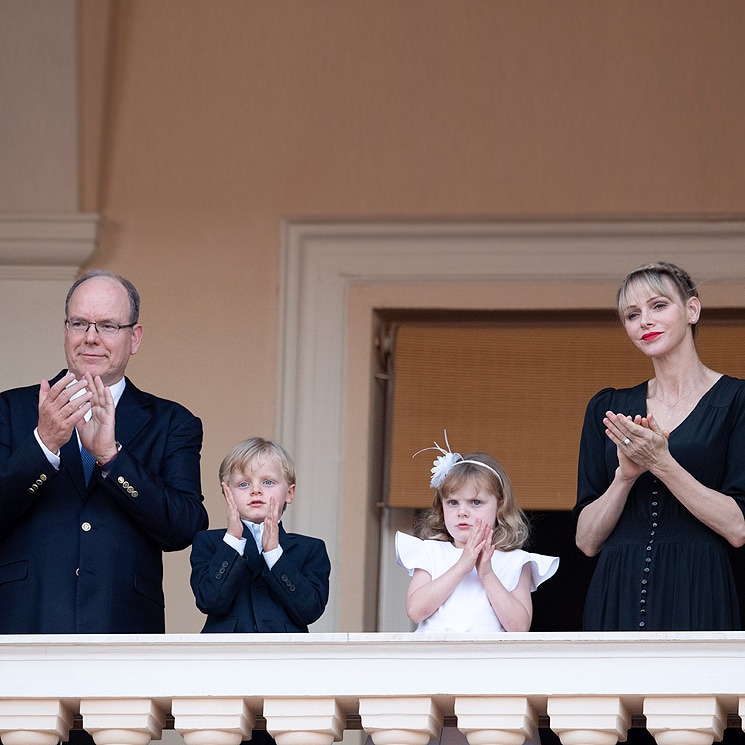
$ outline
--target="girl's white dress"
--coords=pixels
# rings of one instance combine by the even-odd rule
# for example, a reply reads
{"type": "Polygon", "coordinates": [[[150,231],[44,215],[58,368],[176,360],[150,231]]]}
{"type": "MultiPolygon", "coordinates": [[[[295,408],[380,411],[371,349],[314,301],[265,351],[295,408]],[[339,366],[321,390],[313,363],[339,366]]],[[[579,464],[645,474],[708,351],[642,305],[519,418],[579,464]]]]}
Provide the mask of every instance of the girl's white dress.
{"type": "MultiPolygon", "coordinates": [[[[485,632],[504,631],[491,606],[475,567],[459,584],[450,596],[433,615],[419,623],[416,632],[485,632]]],[[[425,570],[435,579],[445,573],[460,558],[462,551],[449,542],[431,539],[423,540],[398,531],[395,538],[397,563],[407,569],[411,576],[417,568],[425,570]]],[[[494,572],[508,591],[514,590],[517,585],[523,566],[529,563],[532,577],[531,592],[556,573],[559,563],[559,558],[519,550],[505,551],[496,550],[492,558],[494,572]]]]}

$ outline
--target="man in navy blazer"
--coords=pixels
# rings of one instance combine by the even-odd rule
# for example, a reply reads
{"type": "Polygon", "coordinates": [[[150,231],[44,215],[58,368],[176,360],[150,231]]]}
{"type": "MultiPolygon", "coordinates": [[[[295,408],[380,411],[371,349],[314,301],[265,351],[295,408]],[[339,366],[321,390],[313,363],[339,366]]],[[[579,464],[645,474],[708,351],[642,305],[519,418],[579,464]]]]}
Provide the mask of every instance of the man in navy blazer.
{"type": "Polygon", "coordinates": [[[162,552],[184,549],[207,523],[200,482],[201,422],[181,405],[138,390],[124,375],[129,358],[138,351],[142,336],[137,289],[127,280],[112,273],[94,270],[77,279],[68,293],[65,310],[64,347],[68,368],[51,381],[0,393],[0,633],[161,633],[165,631],[162,552]],[[84,471],[86,459],[92,472],[84,471]]]}
{"type": "Polygon", "coordinates": [[[308,632],[308,625],[320,618],[328,601],[330,565],[324,542],[317,538],[286,532],[278,519],[295,497],[295,471],[291,458],[279,444],[255,436],[235,446],[220,465],[220,478],[228,512],[227,529],[203,531],[194,538],[191,556],[192,571],[191,584],[198,608],[208,616],[202,632],[308,632]]]}

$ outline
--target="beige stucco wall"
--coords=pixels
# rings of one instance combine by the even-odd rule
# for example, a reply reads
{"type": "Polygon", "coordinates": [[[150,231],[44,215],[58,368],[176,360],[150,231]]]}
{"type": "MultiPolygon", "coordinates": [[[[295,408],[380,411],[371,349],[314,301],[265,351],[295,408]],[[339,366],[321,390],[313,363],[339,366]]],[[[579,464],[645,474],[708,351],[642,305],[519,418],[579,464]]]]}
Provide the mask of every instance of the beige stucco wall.
{"type": "MultiPolygon", "coordinates": [[[[213,527],[224,519],[215,473],[222,455],[236,441],[252,434],[274,435],[276,423],[280,227],[283,219],[465,218],[704,217],[742,214],[745,203],[745,44],[745,6],[738,0],[599,1],[423,0],[217,0],[80,0],[81,162],[80,211],[99,212],[106,219],[100,247],[89,263],[124,273],[143,293],[144,344],[128,370],[140,386],[188,405],[204,421],[203,484],[213,527]]],[[[169,631],[196,630],[201,622],[185,585],[169,593],[169,631]]]]}

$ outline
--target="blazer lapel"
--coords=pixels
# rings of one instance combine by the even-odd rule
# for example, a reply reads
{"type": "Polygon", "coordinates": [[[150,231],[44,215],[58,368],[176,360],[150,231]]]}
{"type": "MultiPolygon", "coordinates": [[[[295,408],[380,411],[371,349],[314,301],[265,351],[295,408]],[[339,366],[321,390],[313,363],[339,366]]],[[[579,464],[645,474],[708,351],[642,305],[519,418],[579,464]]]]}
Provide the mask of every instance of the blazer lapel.
{"type": "Polygon", "coordinates": [[[152,419],[152,415],[147,408],[147,404],[139,390],[127,377],[125,388],[116,407],[116,438],[125,447],[135,439],[137,435],[152,419]]]}

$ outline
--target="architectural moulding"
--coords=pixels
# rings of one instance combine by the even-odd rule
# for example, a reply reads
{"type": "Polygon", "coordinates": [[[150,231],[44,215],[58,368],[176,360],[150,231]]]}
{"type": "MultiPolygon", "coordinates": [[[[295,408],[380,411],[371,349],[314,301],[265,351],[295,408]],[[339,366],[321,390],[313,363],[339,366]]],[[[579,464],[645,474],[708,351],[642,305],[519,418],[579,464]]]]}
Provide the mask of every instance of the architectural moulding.
{"type": "Polygon", "coordinates": [[[0,280],[57,279],[72,280],[83,265],[90,259],[98,245],[100,218],[98,214],[81,213],[77,214],[0,214],[0,280]]]}

